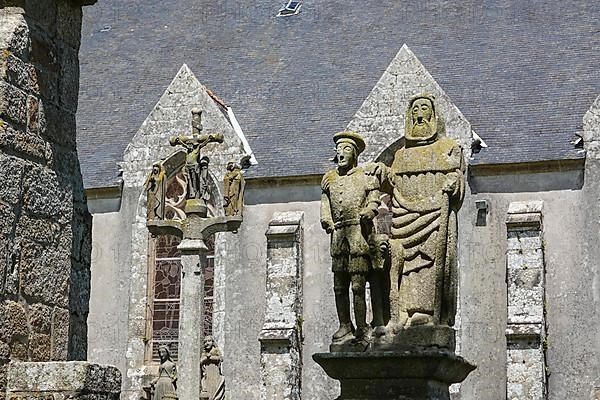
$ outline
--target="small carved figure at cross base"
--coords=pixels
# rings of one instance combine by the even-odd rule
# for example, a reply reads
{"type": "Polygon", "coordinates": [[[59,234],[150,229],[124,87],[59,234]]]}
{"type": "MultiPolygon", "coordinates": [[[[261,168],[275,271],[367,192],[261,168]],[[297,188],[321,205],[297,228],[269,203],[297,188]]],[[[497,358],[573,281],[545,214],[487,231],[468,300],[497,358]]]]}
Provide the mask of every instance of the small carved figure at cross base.
{"type": "Polygon", "coordinates": [[[170,352],[167,346],[160,346],[159,350],[159,354],[161,362],[159,368],[159,375],[150,383],[151,395],[151,400],[164,400],[170,398],[176,398],[177,382],[177,369],[175,364],[171,359],[170,352]]]}
{"type": "Polygon", "coordinates": [[[204,338],[204,346],[201,361],[202,378],[201,383],[202,390],[200,396],[200,400],[223,400],[225,397],[225,381],[222,373],[221,366],[223,359],[222,354],[211,335],[204,338]]]}

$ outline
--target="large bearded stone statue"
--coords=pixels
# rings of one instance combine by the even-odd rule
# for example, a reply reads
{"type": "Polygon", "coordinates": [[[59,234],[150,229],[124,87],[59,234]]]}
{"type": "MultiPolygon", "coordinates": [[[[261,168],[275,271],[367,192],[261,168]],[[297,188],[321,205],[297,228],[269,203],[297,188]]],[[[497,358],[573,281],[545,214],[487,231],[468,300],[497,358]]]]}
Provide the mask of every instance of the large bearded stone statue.
{"type": "Polygon", "coordinates": [[[452,327],[456,313],[457,259],[457,214],[464,196],[464,163],[462,149],[456,141],[444,136],[444,124],[436,109],[434,96],[426,94],[419,94],[410,99],[405,119],[405,145],[396,152],[392,165],[388,167],[381,163],[367,165],[366,171],[379,177],[381,189],[392,196],[392,223],[390,243],[392,254],[390,279],[391,325],[395,333],[402,327],[406,328],[424,325],[440,325],[452,327]]]}

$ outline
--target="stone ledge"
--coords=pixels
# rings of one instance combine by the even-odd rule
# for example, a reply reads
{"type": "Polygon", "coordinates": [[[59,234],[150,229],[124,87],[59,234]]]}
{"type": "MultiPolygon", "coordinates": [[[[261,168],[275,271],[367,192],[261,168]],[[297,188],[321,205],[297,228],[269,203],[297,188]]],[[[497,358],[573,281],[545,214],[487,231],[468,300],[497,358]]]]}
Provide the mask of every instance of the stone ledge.
{"type": "Polygon", "coordinates": [[[374,340],[371,346],[371,350],[380,351],[412,350],[416,349],[433,349],[437,348],[441,351],[449,351],[454,352],[456,347],[455,330],[451,327],[441,325],[435,326],[423,325],[413,327],[403,328],[396,334],[391,334],[383,336],[374,340]]]}
{"type": "Polygon", "coordinates": [[[507,213],[506,224],[509,231],[537,230],[541,230],[543,205],[543,201],[539,200],[534,201],[510,202],[507,213]]]}
{"type": "Polygon", "coordinates": [[[265,234],[267,237],[286,236],[293,236],[298,232],[301,226],[304,214],[302,211],[293,211],[289,212],[275,212],[269,224],[269,226],[265,234]]]}
{"type": "Polygon", "coordinates": [[[304,213],[303,211],[288,211],[286,212],[275,212],[269,224],[270,226],[285,225],[300,225],[303,219],[304,213]]]}
{"type": "Polygon", "coordinates": [[[520,230],[540,230],[542,221],[541,213],[525,213],[523,214],[508,214],[506,222],[507,228],[509,231],[520,230]]]}
{"type": "Polygon", "coordinates": [[[9,365],[8,372],[7,392],[9,395],[36,392],[55,392],[88,394],[93,393],[106,394],[118,400],[121,389],[121,373],[116,367],[100,365],[91,363],[74,361],[75,362],[13,362],[9,365]]]}
{"type": "Polygon", "coordinates": [[[298,230],[300,229],[300,225],[281,225],[279,226],[270,226],[265,234],[266,234],[267,237],[278,236],[286,236],[295,235],[298,230]]]}
{"type": "Polygon", "coordinates": [[[296,328],[269,329],[263,328],[259,336],[259,340],[261,344],[280,343],[282,342],[290,346],[296,343],[298,334],[296,328]]]}
{"type": "Polygon", "coordinates": [[[525,323],[520,323],[514,324],[510,323],[506,329],[506,333],[507,341],[522,340],[539,340],[542,334],[542,323],[533,323],[529,324],[525,323]]]}
{"type": "Polygon", "coordinates": [[[508,214],[516,214],[537,213],[542,213],[543,207],[543,201],[539,200],[534,201],[511,202],[508,209],[508,214]]]}

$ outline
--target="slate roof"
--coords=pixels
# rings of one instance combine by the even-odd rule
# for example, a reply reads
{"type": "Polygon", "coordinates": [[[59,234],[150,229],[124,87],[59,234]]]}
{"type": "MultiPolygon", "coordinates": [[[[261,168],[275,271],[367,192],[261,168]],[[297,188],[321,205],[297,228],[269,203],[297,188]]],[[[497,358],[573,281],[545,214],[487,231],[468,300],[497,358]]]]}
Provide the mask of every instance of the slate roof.
{"type": "Polygon", "coordinates": [[[183,63],[187,63],[198,79],[231,106],[260,164],[249,171],[249,176],[260,177],[318,174],[331,166],[332,134],[345,127],[404,43],[408,45],[490,147],[476,155],[473,164],[494,164],[580,158],[584,156],[569,141],[582,127],[582,117],[600,92],[600,29],[598,1],[467,1],[401,2],[393,0],[305,1],[298,16],[274,17],[285,0],[258,1],[202,0],[101,0],[94,6],[85,8],[80,56],[81,80],[78,120],[78,148],[86,188],[112,186],[118,183],[116,163],[121,160],[124,149],[183,63]]]}

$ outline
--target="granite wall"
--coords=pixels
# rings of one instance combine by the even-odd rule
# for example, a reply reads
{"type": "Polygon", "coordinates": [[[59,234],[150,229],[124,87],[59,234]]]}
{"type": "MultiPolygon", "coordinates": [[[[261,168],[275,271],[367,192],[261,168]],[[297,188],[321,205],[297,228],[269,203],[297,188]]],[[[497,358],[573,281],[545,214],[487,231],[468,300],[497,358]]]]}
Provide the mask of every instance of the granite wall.
{"type": "Polygon", "coordinates": [[[87,320],[90,280],[91,218],[86,205],[76,147],[75,113],[77,109],[79,78],[78,56],[83,5],[92,4],[95,0],[1,0],[0,5],[0,392],[4,391],[8,360],[48,361],[53,360],[78,360],[86,358],[87,342],[87,320]]]}

